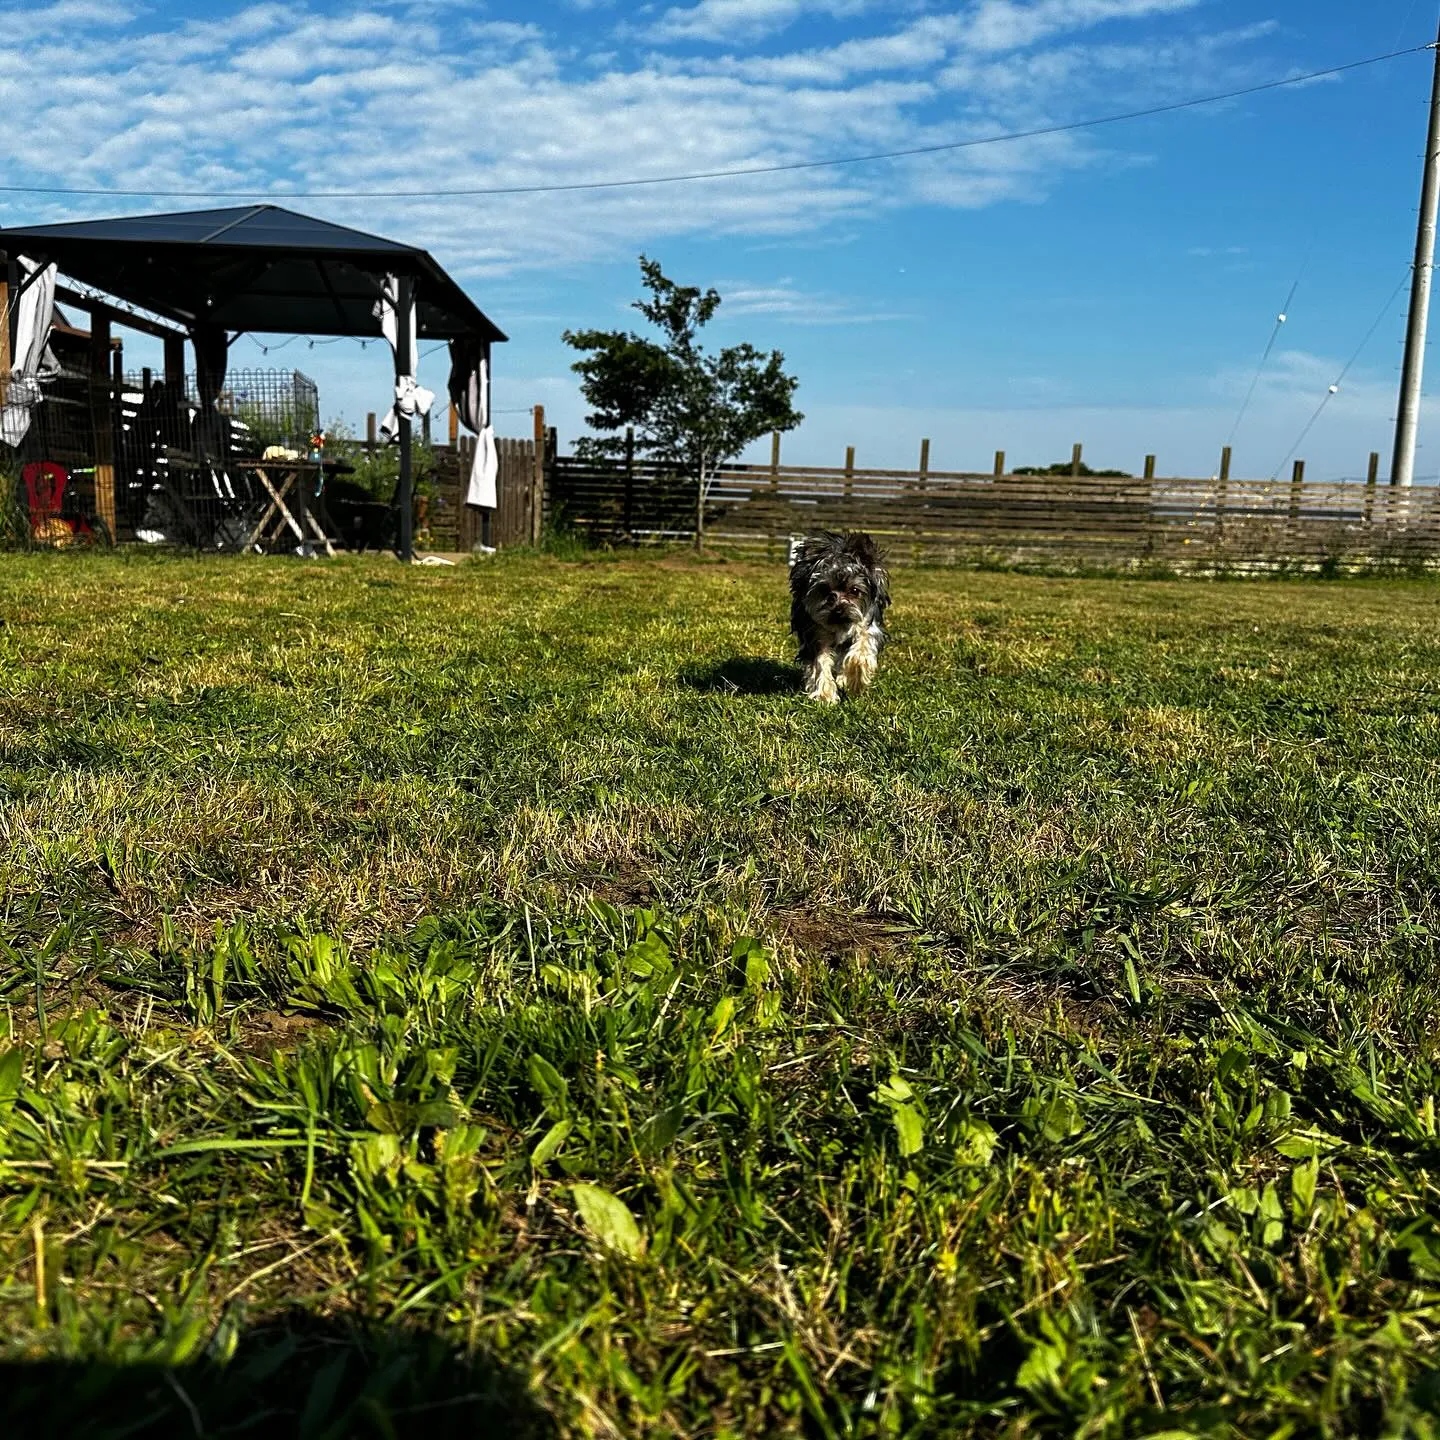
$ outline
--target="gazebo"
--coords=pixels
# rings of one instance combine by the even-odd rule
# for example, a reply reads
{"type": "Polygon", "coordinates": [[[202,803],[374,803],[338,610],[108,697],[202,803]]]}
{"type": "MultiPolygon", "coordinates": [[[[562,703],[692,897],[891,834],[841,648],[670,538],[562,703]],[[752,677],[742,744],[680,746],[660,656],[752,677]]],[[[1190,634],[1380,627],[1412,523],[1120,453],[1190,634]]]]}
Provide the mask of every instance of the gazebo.
{"type": "MultiPolygon", "coordinates": [[[[477,507],[495,507],[497,462],[490,403],[490,347],[507,338],[426,251],[267,204],[245,207],[0,229],[0,313],[10,321],[0,332],[0,400],[0,441],[18,445],[39,402],[56,299],[90,314],[95,374],[108,363],[112,322],[164,339],[166,380],[184,382],[186,342],[193,347],[200,416],[212,410],[225,382],[228,348],[241,333],[386,338],[394,356],[395,399],[381,432],[399,444],[399,551],[407,561],[412,555],[412,417],[428,412],[432,397],[415,383],[418,340],[447,341],[451,358],[450,396],[463,423],[478,436],[466,502],[477,507]]],[[[96,504],[102,515],[107,504],[105,455],[96,454],[96,504]]],[[[113,468],[109,473],[113,516],[113,468]]]]}

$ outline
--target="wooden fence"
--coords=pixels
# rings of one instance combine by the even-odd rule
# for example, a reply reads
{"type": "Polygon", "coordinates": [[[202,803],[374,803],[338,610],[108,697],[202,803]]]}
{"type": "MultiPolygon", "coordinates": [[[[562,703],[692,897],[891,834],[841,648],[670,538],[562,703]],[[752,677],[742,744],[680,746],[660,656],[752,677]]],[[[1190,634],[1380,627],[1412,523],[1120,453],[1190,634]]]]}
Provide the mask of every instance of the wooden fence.
{"type": "MultiPolygon", "coordinates": [[[[1398,489],[1376,483],[1305,483],[1302,464],[1284,481],[993,474],[783,466],[729,466],[719,473],[705,505],[706,543],[712,547],[780,559],[791,537],[821,528],[869,530],[896,561],[1038,563],[1084,566],[1220,569],[1431,567],[1440,562],[1440,489],[1398,489]]],[[[694,540],[696,500],[694,483],[642,462],[607,466],[562,456],[549,462],[548,519],[598,542],[633,543],[694,540]]]]}
{"type": "Polygon", "coordinates": [[[462,435],[454,446],[434,448],[430,503],[425,508],[420,528],[429,532],[427,549],[471,552],[478,544],[499,548],[540,542],[543,517],[544,460],[537,466],[535,441],[503,438],[496,441],[499,454],[498,507],[488,515],[464,505],[476,441],[462,435]]]}

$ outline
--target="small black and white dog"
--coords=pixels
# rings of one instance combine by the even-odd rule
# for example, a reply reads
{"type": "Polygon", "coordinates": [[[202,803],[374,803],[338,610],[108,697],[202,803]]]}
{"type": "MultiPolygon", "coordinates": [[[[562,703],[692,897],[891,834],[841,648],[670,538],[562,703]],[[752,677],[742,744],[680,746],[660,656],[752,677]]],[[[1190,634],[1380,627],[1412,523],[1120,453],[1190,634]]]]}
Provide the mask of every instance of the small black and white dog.
{"type": "Polygon", "coordinates": [[[799,643],[798,663],[802,666],[805,692],[812,698],[833,705],[845,695],[858,696],[873,680],[881,647],[885,643],[884,613],[890,602],[888,579],[881,553],[868,534],[822,532],[801,542],[791,555],[790,586],[792,596],[791,627],[799,643]]]}

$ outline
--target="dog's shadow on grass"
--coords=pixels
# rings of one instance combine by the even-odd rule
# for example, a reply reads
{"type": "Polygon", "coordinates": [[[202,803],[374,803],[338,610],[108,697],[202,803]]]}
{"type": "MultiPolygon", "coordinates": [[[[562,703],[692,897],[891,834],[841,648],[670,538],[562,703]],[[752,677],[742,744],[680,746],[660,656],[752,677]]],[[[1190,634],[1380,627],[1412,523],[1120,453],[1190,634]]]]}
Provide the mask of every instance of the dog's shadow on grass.
{"type": "Polygon", "coordinates": [[[530,1394],[519,1375],[499,1365],[467,1356],[437,1334],[300,1317],[244,1331],[224,1364],[208,1358],[175,1366],[66,1360],[0,1363],[0,1434],[106,1439],[133,1436],[180,1440],[202,1435],[397,1437],[432,1440],[492,1435],[512,1440],[558,1440],[558,1425],[530,1394]]]}
{"type": "Polygon", "coordinates": [[[797,667],[761,657],[733,657],[712,666],[688,668],[680,673],[679,682],[685,688],[706,693],[737,694],[756,696],[796,694],[801,690],[801,675],[797,667]]]}

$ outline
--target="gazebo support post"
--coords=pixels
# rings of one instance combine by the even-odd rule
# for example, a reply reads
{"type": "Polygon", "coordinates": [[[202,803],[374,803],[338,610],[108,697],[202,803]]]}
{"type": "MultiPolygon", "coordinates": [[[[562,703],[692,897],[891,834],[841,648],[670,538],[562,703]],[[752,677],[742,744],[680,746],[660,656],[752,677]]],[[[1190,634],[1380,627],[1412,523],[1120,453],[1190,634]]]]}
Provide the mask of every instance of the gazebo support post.
{"type": "MultiPolygon", "coordinates": [[[[402,410],[398,414],[399,468],[398,494],[399,502],[399,555],[403,564],[413,560],[413,511],[412,432],[411,420],[402,410]]],[[[401,375],[411,375],[414,361],[411,355],[411,334],[414,300],[412,277],[403,275],[398,278],[397,332],[397,372],[401,375]]]]}
{"type": "Polygon", "coordinates": [[[165,384],[173,399],[183,408],[185,397],[186,363],[185,344],[185,336],[179,332],[164,336],[164,364],[165,384]]]}

